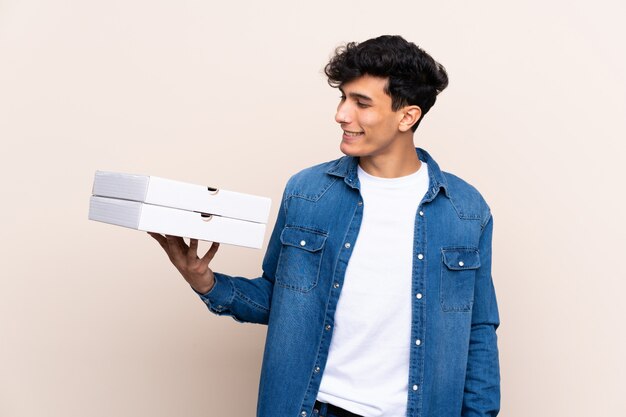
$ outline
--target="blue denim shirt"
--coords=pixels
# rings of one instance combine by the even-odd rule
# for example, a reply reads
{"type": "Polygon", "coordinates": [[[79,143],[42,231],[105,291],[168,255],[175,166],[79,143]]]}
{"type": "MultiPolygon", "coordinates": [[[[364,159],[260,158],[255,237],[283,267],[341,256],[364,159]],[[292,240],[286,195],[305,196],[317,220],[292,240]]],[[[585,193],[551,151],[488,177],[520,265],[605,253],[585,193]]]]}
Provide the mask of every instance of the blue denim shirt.
{"type": "MultiPolygon", "coordinates": [[[[302,170],[292,177],[287,184],[263,264],[263,276],[253,279],[216,274],[216,282],[211,291],[200,296],[213,313],[231,316],[238,321],[268,324],[257,411],[259,417],[310,417],[328,355],[337,303],[340,296],[347,266],[360,228],[364,206],[360,196],[357,172],[358,159],[350,156],[302,170]]],[[[429,188],[418,208],[415,220],[412,283],[412,316],[410,348],[407,417],[496,416],[499,410],[500,392],[498,355],[496,333],[499,319],[491,272],[492,217],[489,208],[477,190],[456,176],[441,171],[435,161],[423,149],[416,149],[419,158],[429,165],[429,188]]]]}

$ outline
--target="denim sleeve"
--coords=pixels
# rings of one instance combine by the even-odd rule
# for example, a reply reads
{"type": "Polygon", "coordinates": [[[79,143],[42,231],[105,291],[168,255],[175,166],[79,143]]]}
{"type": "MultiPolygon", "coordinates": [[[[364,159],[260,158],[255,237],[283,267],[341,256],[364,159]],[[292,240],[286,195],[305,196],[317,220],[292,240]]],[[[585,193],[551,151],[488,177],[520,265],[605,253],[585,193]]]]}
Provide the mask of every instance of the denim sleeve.
{"type": "Polygon", "coordinates": [[[251,279],[226,275],[221,273],[215,273],[215,283],[212,289],[204,294],[199,294],[201,299],[214,314],[232,316],[236,321],[264,324],[268,324],[276,267],[281,248],[280,235],[285,223],[285,204],[283,198],[263,262],[263,273],[261,277],[251,279]]]}
{"type": "Polygon", "coordinates": [[[499,324],[499,317],[497,303],[491,273],[493,220],[490,214],[488,220],[483,230],[479,245],[481,260],[481,266],[477,272],[476,280],[468,358],[463,400],[462,417],[496,417],[500,407],[500,377],[496,330],[499,324]]]}

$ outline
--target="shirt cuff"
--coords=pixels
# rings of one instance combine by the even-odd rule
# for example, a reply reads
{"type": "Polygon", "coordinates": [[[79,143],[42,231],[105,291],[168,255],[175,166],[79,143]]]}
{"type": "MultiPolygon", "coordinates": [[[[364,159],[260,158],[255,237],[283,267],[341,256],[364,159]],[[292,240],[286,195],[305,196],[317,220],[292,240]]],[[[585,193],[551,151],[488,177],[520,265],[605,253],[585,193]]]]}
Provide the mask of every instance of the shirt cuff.
{"type": "Polygon", "coordinates": [[[194,290],[200,297],[204,303],[208,306],[210,310],[219,313],[229,308],[233,300],[235,292],[233,284],[229,276],[219,273],[214,273],[215,278],[215,282],[211,290],[204,294],[201,294],[194,290]]]}

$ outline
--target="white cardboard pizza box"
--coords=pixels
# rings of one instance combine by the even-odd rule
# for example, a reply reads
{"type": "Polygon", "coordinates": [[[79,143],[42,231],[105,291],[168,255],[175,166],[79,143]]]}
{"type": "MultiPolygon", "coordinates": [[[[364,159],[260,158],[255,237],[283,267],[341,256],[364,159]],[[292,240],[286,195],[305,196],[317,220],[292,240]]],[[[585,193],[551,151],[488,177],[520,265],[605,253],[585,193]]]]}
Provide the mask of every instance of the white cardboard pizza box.
{"type": "Polygon", "coordinates": [[[230,218],[222,216],[205,214],[193,211],[167,207],[135,201],[107,197],[91,196],[90,200],[89,219],[139,230],[192,238],[260,249],[263,243],[266,224],[230,218]]]}
{"type": "Polygon", "coordinates": [[[92,194],[96,196],[107,197],[141,202],[161,206],[193,211],[260,223],[267,223],[271,202],[269,198],[182,182],[153,176],[128,174],[104,171],[96,171],[93,187],[92,194]]]}

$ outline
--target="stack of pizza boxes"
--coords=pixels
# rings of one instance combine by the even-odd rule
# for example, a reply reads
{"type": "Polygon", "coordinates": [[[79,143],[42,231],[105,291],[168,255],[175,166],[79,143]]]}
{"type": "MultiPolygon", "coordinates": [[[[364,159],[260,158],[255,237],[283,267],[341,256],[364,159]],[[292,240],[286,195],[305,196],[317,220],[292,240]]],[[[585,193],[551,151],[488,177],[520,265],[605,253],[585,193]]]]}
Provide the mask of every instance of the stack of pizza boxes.
{"type": "Polygon", "coordinates": [[[96,171],[89,210],[89,219],[139,230],[260,249],[263,243],[271,202],[269,198],[171,180],[154,176],[136,175],[114,172],[96,171]]]}

